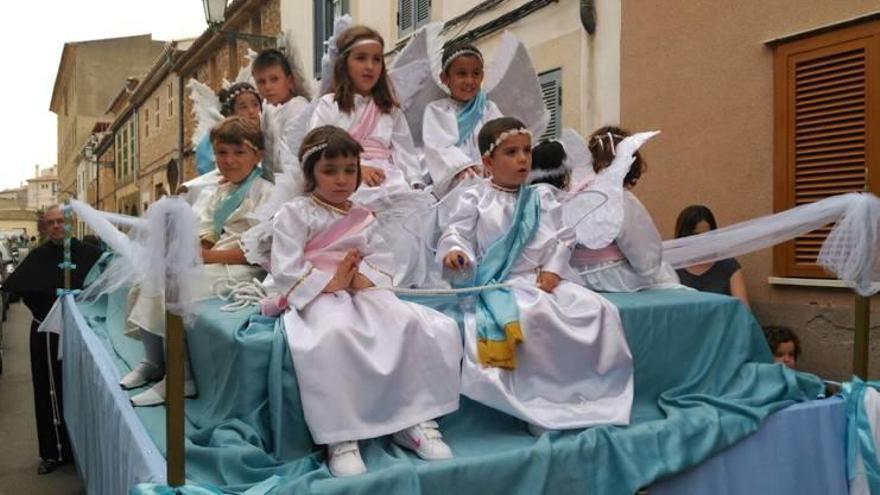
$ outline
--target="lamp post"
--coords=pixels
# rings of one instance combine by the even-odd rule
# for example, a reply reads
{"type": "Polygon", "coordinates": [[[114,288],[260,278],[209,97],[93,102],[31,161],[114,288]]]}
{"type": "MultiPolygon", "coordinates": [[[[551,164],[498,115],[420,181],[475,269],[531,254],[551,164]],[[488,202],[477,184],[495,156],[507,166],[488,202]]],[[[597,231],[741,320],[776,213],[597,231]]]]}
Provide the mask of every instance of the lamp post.
{"type": "Polygon", "coordinates": [[[211,30],[221,35],[228,41],[243,40],[256,49],[273,48],[279,49],[282,45],[280,37],[223,30],[222,27],[226,20],[225,15],[227,0],[202,0],[206,20],[211,30]]]}

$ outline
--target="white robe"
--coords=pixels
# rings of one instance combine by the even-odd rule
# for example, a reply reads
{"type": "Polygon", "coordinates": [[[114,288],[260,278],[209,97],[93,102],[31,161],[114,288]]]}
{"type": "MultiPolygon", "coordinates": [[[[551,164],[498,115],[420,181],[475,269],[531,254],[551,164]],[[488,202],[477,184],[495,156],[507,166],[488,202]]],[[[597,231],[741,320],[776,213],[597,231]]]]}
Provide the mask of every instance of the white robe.
{"type": "Polygon", "coordinates": [[[623,260],[601,262],[588,264],[572,259],[572,266],[580,275],[585,286],[590,289],[601,292],[634,292],[656,288],[668,288],[687,289],[680,282],[677,275],[670,265],[662,260],[662,241],[653,220],[647,210],[632,192],[624,190],[624,220],[619,234],[614,243],[624,256],[623,260]]]}
{"type": "Polygon", "coordinates": [[[301,112],[308,106],[308,100],[300,96],[295,96],[284,104],[274,105],[264,101],[261,119],[261,128],[263,132],[265,146],[263,163],[268,172],[276,173],[281,172],[283,166],[297,164],[296,157],[298,153],[298,144],[291,142],[289,138],[294,135],[294,130],[297,125],[297,120],[306,116],[301,112]]]}
{"type": "MultiPolygon", "coordinates": [[[[632,359],[617,310],[610,302],[582,287],[569,266],[570,250],[557,237],[558,226],[554,224],[554,213],[542,207],[540,226],[531,242],[524,248],[505,282],[518,284],[514,289],[524,341],[517,350],[517,367],[513,370],[483,366],[478,362],[476,346],[476,323],[471,310],[465,313],[465,355],[462,372],[462,393],[475,400],[526,421],[549,429],[571,429],[603,424],[625,425],[629,423],[633,392],[632,359]],[[563,279],[553,293],[547,293],[535,286],[539,270],[556,273],[563,279]]],[[[487,249],[510,228],[518,194],[498,190],[487,180],[462,190],[454,199],[438,247],[438,261],[453,249],[463,251],[472,263],[478,263],[487,249]]]]}
{"type": "Polygon", "coordinates": [[[457,116],[462,105],[449,97],[430,102],[425,108],[423,122],[424,158],[425,167],[432,180],[435,196],[442,197],[454,184],[455,175],[472,165],[481,165],[482,161],[477,138],[480,130],[486,122],[504,116],[493,101],[488,100],[482,119],[463,143],[458,146],[459,134],[457,116]]]}
{"type": "MultiPolygon", "coordinates": [[[[321,293],[334,274],[320,269],[304,259],[304,247],[308,240],[343,217],[342,213],[318,204],[310,197],[299,197],[285,204],[276,217],[271,262],[275,290],[288,296],[290,307],[283,319],[299,387],[306,421],[315,443],[325,444],[383,436],[455,411],[459,403],[461,340],[459,329],[454,320],[427,307],[399,300],[390,290],[370,289],[353,292],[321,293]]],[[[389,287],[392,280],[391,256],[382,238],[376,234],[375,223],[334,245],[334,250],[357,249],[363,257],[358,270],[378,287],[389,287]]]]}
{"type": "MultiPolygon", "coordinates": [[[[261,177],[257,177],[239,206],[227,219],[222,233],[217,239],[213,229],[213,216],[217,206],[234,190],[235,184],[227,183],[219,185],[203,210],[199,213],[199,232],[195,233],[201,238],[214,242],[212,249],[243,249],[240,235],[258,223],[251,214],[270,196],[273,185],[261,177]]],[[[133,287],[129,294],[129,320],[128,330],[130,334],[138,327],[156,335],[165,336],[165,301],[163,295],[149,295],[141,293],[140,287],[133,287]]],[[[212,263],[203,266],[196,288],[195,300],[204,300],[216,297],[215,285],[224,280],[235,283],[262,277],[265,273],[260,267],[252,265],[229,265],[212,263]]]]}
{"type": "MultiPolygon", "coordinates": [[[[394,194],[411,191],[412,186],[424,186],[424,174],[419,161],[405,117],[399,108],[394,108],[391,113],[381,114],[371,137],[391,152],[391,160],[381,159],[361,160],[361,164],[382,169],[385,174],[385,181],[377,187],[370,187],[362,184],[351,199],[375,211],[379,211],[388,208],[394,194]]],[[[371,99],[357,94],[354,98],[354,110],[349,113],[342,112],[334,100],[334,94],[330,93],[321,97],[311,118],[309,129],[324,125],[332,125],[348,130],[358,122],[371,99]]]]}

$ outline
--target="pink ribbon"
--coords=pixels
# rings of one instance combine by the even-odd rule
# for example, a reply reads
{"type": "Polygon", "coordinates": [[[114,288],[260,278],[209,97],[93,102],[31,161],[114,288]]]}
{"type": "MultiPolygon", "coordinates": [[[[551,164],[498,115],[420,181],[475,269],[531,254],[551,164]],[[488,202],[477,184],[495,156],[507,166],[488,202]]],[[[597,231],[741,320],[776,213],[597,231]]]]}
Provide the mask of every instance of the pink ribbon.
{"type": "Polygon", "coordinates": [[[575,248],[572,254],[571,261],[579,266],[591,265],[606,262],[622,260],[626,258],[616,245],[613,243],[601,249],[594,250],[581,246],[575,248]]]}
{"type": "Polygon", "coordinates": [[[361,156],[364,160],[377,159],[390,159],[392,155],[391,150],[380,141],[372,137],[381,116],[381,112],[375,101],[371,98],[360,119],[353,124],[349,130],[349,134],[360,143],[364,150],[361,156]]]}

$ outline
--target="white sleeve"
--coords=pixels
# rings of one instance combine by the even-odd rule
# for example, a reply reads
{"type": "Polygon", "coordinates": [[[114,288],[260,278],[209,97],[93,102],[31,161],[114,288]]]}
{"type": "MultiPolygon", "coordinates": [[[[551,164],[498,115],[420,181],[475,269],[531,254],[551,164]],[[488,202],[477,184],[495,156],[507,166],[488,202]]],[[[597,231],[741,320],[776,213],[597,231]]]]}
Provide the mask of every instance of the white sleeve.
{"type": "Polygon", "coordinates": [[[408,124],[402,111],[398,108],[394,108],[391,113],[392,123],[391,150],[393,163],[403,172],[408,182],[412,186],[424,186],[425,175],[422,169],[416,148],[413,142],[408,124]]]}
{"type": "Polygon", "coordinates": [[[213,218],[224,189],[221,185],[214,191],[205,208],[198,212],[199,216],[199,229],[198,236],[200,240],[205,240],[215,244],[219,239],[214,230],[213,218]]]}
{"type": "Polygon", "coordinates": [[[443,105],[444,101],[440,100],[426,106],[423,119],[423,130],[422,134],[425,145],[425,165],[428,173],[435,184],[444,184],[450,182],[456,174],[469,167],[478,164],[456,145],[458,138],[458,125],[456,115],[446,110],[443,105]]]}
{"type": "Polygon", "coordinates": [[[487,107],[484,115],[483,122],[484,123],[495,119],[504,117],[503,113],[500,110],[496,104],[492,100],[487,100],[487,107]]]}
{"type": "Polygon", "coordinates": [[[449,208],[448,215],[442,226],[442,234],[439,240],[436,255],[436,261],[441,263],[446,255],[453,250],[463,251],[471,263],[475,262],[476,256],[472,240],[475,239],[477,222],[479,218],[478,201],[478,193],[473,189],[466,189],[455,196],[444,200],[448,203],[438,206],[442,208],[449,208]]]}
{"type": "Polygon", "coordinates": [[[620,234],[615,241],[618,247],[635,271],[641,275],[649,275],[661,267],[662,259],[662,241],[659,233],[649,213],[637,198],[627,190],[624,194],[624,219],[620,234]]]}
{"type": "Polygon", "coordinates": [[[389,287],[393,285],[394,271],[394,263],[391,251],[384,239],[378,231],[376,220],[368,228],[366,243],[358,271],[372,282],[376,287],[389,287]]]}
{"type": "Polygon", "coordinates": [[[334,94],[328,94],[321,97],[311,117],[309,124],[309,129],[313,129],[320,126],[327,125],[337,125],[337,121],[339,114],[339,109],[334,99],[334,94]]]}
{"type": "Polygon", "coordinates": [[[302,310],[305,306],[321,293],[335,274],[319,270],[304,258],[304,248],[307,241],[315,233],[310,229],[306,211],[291,202],[284,205],[275,218],[271,254],[271,274],[280,295],[286,296],[290,304],[298,310],[302,310]]]}

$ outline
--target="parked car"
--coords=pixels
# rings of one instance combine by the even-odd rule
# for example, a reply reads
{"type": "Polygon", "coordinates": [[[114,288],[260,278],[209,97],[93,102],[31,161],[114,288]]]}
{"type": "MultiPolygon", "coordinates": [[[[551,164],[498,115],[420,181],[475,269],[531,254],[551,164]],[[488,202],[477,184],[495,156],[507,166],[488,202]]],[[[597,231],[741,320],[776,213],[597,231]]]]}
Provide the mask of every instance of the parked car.
{"type": "MultiPolygon", "coordinates": [[[[7,277],[14,271],[16,264],[16,260],[12,252],[11,244],[8,239],[0,239],[0,287],[4,283],[7,277]]],[[[2,321],[6,321],[7,312],[10,301],[9,294],[4,291],[0,291],[0,316],[2,316],[2,321]]]]}

